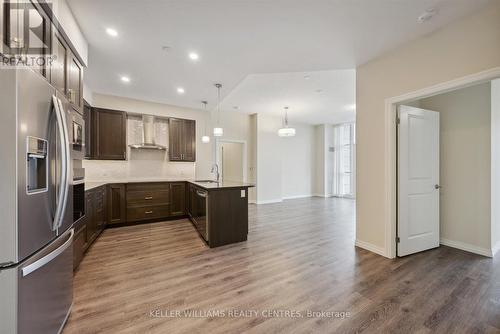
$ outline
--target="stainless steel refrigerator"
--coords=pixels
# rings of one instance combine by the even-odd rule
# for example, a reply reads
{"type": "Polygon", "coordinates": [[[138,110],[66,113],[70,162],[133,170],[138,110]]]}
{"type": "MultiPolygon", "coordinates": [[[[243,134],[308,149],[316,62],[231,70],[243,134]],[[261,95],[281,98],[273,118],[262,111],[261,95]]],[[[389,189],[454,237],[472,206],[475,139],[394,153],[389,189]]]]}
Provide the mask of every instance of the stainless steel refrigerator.
{"type": "Polygon", "coordinates": [[[71,113],[69,103],[42,76],[30,69],[9,69],[1,68],[0,73],[0,274],[0,333],[60,333],[72,306],[73,264],[72,250],[73,234],[73,177],[69,128],[71,113]]]}

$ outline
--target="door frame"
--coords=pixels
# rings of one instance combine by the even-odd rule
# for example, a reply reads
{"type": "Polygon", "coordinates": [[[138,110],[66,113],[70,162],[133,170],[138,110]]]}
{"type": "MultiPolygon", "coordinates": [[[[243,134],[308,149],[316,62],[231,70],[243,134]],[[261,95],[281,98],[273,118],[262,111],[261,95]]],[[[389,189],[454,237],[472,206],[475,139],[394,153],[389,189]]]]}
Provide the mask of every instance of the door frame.
{"type": "Polygon", "coordinates": [[[397,125],[397,109],[398,105],[437,95],[487,82],[500,78],[500,66],[492,69],[484,71],[435,85],[401,95],[389,98],[385,100],[385,112],[384,117],[385,129],[385,141],[384,146],[387,157],[385,161],[385,178],[387,187],[385,193],[385,239],[384,256],[391,258],[396,258],[397,214],[397,125]]]}
{"type": "Polygon", "coordinates": [[[248,159],[247,152],[247,141],[245,140],[237,140],[221,138],[216,138],[215,143],[215,163],[218,164],[219,160],[219,150],[220,144],[225,143],[231,143],[242,144],[243,146],[243,163],[242,161],[243,169],[243,182],[247,183],[247,165],[248,159]]]}

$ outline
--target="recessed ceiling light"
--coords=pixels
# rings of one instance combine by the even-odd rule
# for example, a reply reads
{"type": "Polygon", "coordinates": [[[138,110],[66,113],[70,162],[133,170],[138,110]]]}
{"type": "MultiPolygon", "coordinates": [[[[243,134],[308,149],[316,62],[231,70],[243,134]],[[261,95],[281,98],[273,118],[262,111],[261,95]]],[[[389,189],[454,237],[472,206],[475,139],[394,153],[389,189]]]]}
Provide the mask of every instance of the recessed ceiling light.
{"type": "Polygon", "coordinates": [[[188,53],[190,54],[188,55],[191,60],[196,61],[199,59],[199,55],[196,53],[194,52],[190,52],[192,53],[188,53]]]}
{"type": "Polygon", "coordinates": [[[310,75],[305,75],[304,78],[305,80],[309,80],[310,79],[310,75]]]}
{"type": "Polygon", "coordinates": [[[125,83],[129,83],[130,82],[130,78],[126,76],[122,76],[121,79],[121,81],[125,83]]]}
{"type": "Polygon", "coordinates": [[[114,29],[110,28],[107,28],[106,31],[107,34],[113,37],[117,37],[118,36],[118,32],[114,29]]]}
{"type": "Polygon", "coordinates": [[[318,89],[314,92],[318,93],[322,93],[324,91],[322,89],[318,89]]]}
{"type": "Polygon", "coordinates": [[[233,109],[238,110],[239,108],[239,106],[233,106],[233,109]]]}
{"type": "Polygon", "coordinates": [[[185,93],[185,89],[181,87],[177,88],[177,93],[180,94],[184,94],[185,93]]]}

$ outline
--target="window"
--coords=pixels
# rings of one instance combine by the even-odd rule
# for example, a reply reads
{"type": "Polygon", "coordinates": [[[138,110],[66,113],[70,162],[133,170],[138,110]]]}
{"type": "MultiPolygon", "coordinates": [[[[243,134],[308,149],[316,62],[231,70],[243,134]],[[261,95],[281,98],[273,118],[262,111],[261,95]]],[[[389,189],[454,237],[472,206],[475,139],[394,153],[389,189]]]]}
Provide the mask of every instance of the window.
{"type": "Polygon", "coordinates": [[[334,127],[334,140],[333,177],[333,195],[339,197],[355,197],[355,124],[353,123],[339,125],[334,127]]]}

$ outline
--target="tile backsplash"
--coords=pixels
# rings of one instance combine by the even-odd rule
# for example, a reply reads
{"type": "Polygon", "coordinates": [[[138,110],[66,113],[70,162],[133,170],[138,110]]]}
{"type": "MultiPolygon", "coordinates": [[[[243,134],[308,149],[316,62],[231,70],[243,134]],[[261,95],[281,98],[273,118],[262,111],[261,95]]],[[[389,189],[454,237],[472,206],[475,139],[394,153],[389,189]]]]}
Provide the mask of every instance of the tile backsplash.
{"type": "MultiPolygon", "coordinates": [[[[127,161],[83,160],[83,166],[85,170],[87,181],[111,181],[114,179],[139,178],[154,178],[158,177],[173,178],[184,178],[189,179],[195,177],[195,163],[188,163],[170,162],[168,158],[168,151],[151,150],[143,149],[131,149],[128,145],[133,144],[142,143],[143,139],[143,127],[142,118],[131,116],[127,118],[127,161]]],[[[155,138],[156,144],[162,145],[168,147],[168,120],[157,118],[155,122],[155,138]]]]}

